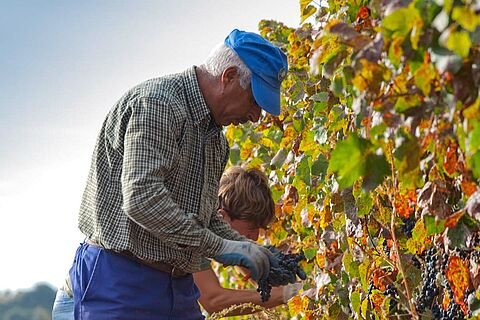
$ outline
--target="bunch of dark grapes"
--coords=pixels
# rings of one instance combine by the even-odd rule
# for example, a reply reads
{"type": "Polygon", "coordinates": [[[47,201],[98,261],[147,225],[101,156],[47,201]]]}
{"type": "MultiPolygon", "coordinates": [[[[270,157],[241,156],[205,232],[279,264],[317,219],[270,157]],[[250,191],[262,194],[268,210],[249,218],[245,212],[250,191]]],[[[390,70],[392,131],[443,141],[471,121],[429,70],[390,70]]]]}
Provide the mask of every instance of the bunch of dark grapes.
{"type": "Polygon", "coordinates": [[[464,313],[461,309],[460,305],[456,303],[452,300],[449,305],[447,310],[443,310],[441,319],[444,320],[460,320],[465,319],[464,313]]]}
{"type": "Polygon", "coordinates": [[[427,253],[425,259],[426,266],[422,273],[423,285],[421,293],[417,301],[417,311],[422,312],[427,308],[432,309],[435,298],[439,293],[439,289],[436,283],[437,271],[437,252],[436,248],[432,247],[427,253]]]}
{"type": "Polygon", "coordinates": [[[403,224],[400,227],[401,230],[407,238],[411,238],[413,229],[414,229],[416,221],[415,220],[414,214],[411,214],[408,218],[404,218],[402,217],[403,224]]]}
{"type": "Polygon", "coordinates": [[[284,253],[273,247],[269,247],[269,248],[277,259],[279,263],[278,267],[273,267],[271,266],[268,278],[263,278],[258,281],[258,285],[257,292],[260,292],[262,303],[269,300],[272,287],[283,286],[297,281],[296,276],[303,280],[306,280],[306,275],[302,268],[300,267],[299,262],[305,259],[303,253],[298,254],[284,253]]]}
{"type": "Polygon", "coordinates": [[[389,256],[390,254],[390,247],[388,245],[388,240],[386,239],[384,239],[383,244],[382,242],[383,248],[384,250],[386,255],[389,256]]]}
{"type": "Polygon", "coordinates": [[[398,303],[398,299],[399,297],[398,292],[396,288],[393,284],[389,284],[386,286],[385,295],[386,295],[391,297],[390,304],[390,311],[394,310],[396,307],[398,303]]]}
{"type": "Polygon", "coordinates": [[[459,320],[464,319],[464,315],[459,305],[453,301],[452,300],[447,310],[445,310],[442,308],[435,302],[432,308],[432,313],[433,319],[444,320],[459,320]]]}

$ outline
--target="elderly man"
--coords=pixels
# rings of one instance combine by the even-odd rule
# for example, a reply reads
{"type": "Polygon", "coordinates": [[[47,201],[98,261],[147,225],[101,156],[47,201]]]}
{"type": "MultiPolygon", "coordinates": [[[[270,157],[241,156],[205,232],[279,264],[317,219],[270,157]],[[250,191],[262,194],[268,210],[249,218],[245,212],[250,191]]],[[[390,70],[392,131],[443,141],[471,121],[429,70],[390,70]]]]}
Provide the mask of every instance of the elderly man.
{"type": "Polygon", "coordinates": [[[233,230],[217,213],[219,181],[228,158],[229,148],[221,126],[258,121],[262,110],[275,115],[279,114],[280,86],[288,67],[285,55],[276,47],[257,34],[235,30],[228,35],[223,44],[216,48],[203,65],[191,68],[181,73],[149,80],[128,91],[113,107],[105,119],[96,143],[90,171],[79,214],[79,227],[87,239],[78,247],[70,274],[74,298],[76,319],[203,319],[197,302],[199,291],[194,282],[192,273],[200,270],[204,258],[211,258],[225,265],[238,265],[249,269],[252,279],[257,280],[268,276],[270,265],[278,263],[269,250],[249,240],[233,230]]]}

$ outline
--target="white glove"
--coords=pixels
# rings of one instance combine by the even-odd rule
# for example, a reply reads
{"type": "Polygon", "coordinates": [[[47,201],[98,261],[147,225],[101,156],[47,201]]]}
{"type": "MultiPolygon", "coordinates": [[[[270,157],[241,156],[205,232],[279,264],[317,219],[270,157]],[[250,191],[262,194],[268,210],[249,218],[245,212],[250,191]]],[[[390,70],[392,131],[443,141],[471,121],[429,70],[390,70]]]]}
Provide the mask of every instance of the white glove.
{"type": "Polygon", "coordinates": [[[213,258],[217,261],[225,265],[237,265],[245,267],[249,269],[251,278],[255,281],[268,277],[270,269],[270,265],[278,266],[278,262],[271,252],[266,248],[249,241],[240,241],[224,240],[223,245],[219,252],[213,258]]]}
{"type": "Polygon", "coordinates": [[[302,283],[296,282],[298,283],[289,284],[285,286],[281,287],[283,288],[283,303],[287,303],[291,298],[297,295],[300,289],[302,289],[303,285],[302,283]]]}

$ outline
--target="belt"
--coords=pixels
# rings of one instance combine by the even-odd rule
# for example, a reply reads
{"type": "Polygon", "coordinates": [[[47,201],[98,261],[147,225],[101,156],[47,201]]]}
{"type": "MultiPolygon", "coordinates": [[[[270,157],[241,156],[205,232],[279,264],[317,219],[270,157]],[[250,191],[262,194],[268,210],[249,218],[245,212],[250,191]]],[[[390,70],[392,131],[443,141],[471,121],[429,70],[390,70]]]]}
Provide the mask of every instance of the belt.
{"type": "Polygon", "coordinates": [[[147,260],[138,257],[129,251],[125,250],[119,251],[106,248],[99,244],[95,241],[89,239],[84,242],[112,253],[118,254],[149,267],[159,271],[165,272],[176,278],[178,277],[182,277],[188,274],[190,274],[169,264],[164,262],[147,260]]]}

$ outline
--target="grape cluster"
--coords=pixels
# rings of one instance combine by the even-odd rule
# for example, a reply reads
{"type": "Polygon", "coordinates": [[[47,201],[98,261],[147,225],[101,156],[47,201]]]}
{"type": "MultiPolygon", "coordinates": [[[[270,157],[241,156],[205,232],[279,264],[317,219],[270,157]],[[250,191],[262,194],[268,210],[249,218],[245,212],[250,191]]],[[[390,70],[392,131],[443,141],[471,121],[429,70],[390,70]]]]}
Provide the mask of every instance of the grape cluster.
{"type": "Polygon", "coordinates": [[[465,319],[463,312],[461,309],[460,305],[459,305],[453,301],[452,301],[449,306],[447,310],[443,310],[436,302],[432,308],[432,311],[433,319],[444,320],[460,320],[465,319]]]}
{"type": "Polygon", "coordinates": [[[451,300],[447,310],[441,309],[441,308],[437,306],[437,307],[433,313],[434,319],[445,320],[460,320],[465,319],[464,313],[461,309],[460,305],[453,301],[453,293],[450,287],[447,284],[448,293],[446,293],[450,295],[451,300]],[[438,312],[437,310],[438,307],[438,312]]]}
{"type": "Polygon", "coordinates": [[[422,312],[427,308],[431,309],[433,306],[436,297],[439,293],[439,289],[436,283],[437,273],[437,251],[435,247],[432,247],[427,253],[425,259],[426,266],[422,274],[423,284],[422,290],[420,295],[417,301],[417,311],[422,312]]]}
{"type": "Polygon", "coordinates": [[[257,292],[261,294],[262,303],[269,300],[272,287],[283,286],[291,283],[295,283],[297,275],[302,280],[306,280],[306,275],[302,268],[300,267],[299,262],[305,259],[303,253],[298,254],[288,253],[284,253],[273,247],[269,247],[270,251],[272,252],[279,263],[278,267],[271,266],[268,278],[263,278],[258,281],[258,285],[257,292]]]}
{"type": "Polygon", "coordinates": [[[388,245],[388,240],[386,239],[384,239],[383,244],[382,242],[383,248],[384,250],[386,255],[389,256],[390,254],[390,247],[388,245]]]}
{"type": "Polygon", "coordinates": [[[397,306],[399,297],[398,292],[396,288],[393,284],[389,284],[386,286],[385,295],[386,295],[391,297],[390,304],[390,311],[394,310],[396,307],[397,306]]]}
{"type": "Polygon", "coordinates": [[[460,305],[456,303],[453,301],[451,301],[449,306],[447,310],[443,310],[442,318],[440,319],[445,320],[460,320],[465,319],[463,312],[461,309],[460,305]]]}
{"type": "Polygon", "coordinates": [[[403,223],[400,227],[401,230],[407,238],[411,238],[413,229],[414,229],[415,225],[416,222],[413,214],[412,214],[407,218],[402,218],[403,223]]]}

